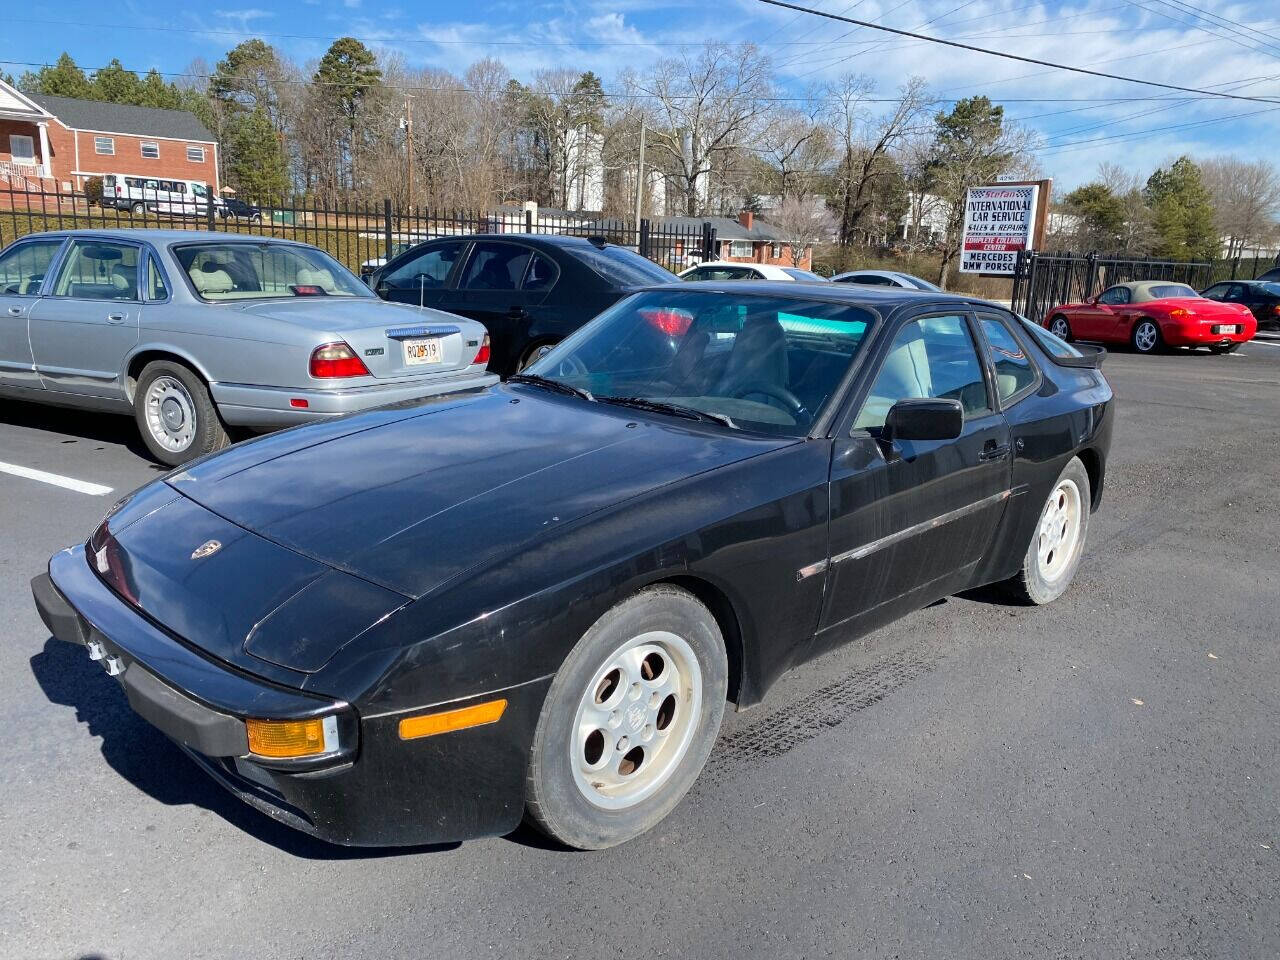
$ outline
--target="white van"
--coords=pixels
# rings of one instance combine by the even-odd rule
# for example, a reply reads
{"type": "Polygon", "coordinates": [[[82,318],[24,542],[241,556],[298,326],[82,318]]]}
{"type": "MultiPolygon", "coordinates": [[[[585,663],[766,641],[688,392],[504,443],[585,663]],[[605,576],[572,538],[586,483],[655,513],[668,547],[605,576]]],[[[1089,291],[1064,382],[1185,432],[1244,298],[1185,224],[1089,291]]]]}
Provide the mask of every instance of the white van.
{"type": "MultiPolygon", "coordinates": [[[[137,215],[148,211],[176,215],[205,216],[210,199],[210,192],[205,181],[145,177],[122,174],[105,174],[103,178],[102,206],[131,211],[137,215]]],[[[216,209],[220,201],[215,197],[213,201],[216,209]]]]}

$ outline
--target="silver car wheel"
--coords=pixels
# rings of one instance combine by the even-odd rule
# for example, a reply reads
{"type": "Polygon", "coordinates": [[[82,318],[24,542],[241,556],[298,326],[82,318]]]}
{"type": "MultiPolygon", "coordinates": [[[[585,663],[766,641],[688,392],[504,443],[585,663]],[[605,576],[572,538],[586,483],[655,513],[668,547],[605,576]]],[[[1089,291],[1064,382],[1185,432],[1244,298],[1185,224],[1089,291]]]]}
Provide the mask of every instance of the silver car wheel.
{"type": "Polygon", "coordinates": [[[1148,320],[1140,323],[1134,332],[1134,343],[1138,350],[1144,352],[1149,352],[1154,349],[1158,341],[1159,335],[1158,329],[1154,323],[1148,320]]]}
{"type": "Polygon", "coordinates": [[[1069,325],[1065,318],[1058,316],[1051,322],[1050,330],[1053,334],[1061,339],[1066,340],[1069,336],[1069,325]]]}
{"type": "Polygon", "coordinates": [[[1052,584],[1059,580],[1071,566],[1075,555],[1080,546],[1081,519],[1082,515],[1080,489],[1072,479],[1062,479],[1055,488],[1047,502],[1041,516],[1038,528],[1036,550],[1038,571],[1047,584],[1052,584]]]}
{"type": "Polygon", "coordinates": [[[576,785],[585,798],[595,806],[615,811],[631,807],[658,791],[677,768],[688,749],[702,711],[702,676],[696,655],[684,638],[666,631],[652,631],[636,636],[615,650],[595,674],[580,698],[570,750],[570,763],[576,785]]]}
{"type": "Polygon", "coordinates": [[[198,426],[194,401],[184,385],[174,377],[163,375],[153,381],[147,391],[144,401],[147,425],[152,438],[166,450],[176,453],[186,450],[192,443],[198,426]]]}

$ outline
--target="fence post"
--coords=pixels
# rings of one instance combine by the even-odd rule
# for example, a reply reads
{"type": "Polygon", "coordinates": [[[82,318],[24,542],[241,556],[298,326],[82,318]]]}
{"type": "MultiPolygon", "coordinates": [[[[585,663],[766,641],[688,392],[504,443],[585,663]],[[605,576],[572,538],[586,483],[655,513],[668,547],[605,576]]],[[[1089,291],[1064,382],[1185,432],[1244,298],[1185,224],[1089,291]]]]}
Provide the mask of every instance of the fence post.
{"type": "Polygon", "coordinates": [[[650,254],[650,231],[651,227],[650,220],[646,218],[641,218],[639,226],[638,251],[640,255],[648,258],[650,254]]]}
{"type": "Polygon", "coordinates": [[[531,209],[525,209],[524,213],[525,225],[525,233],[533,233],[533,214],[531,209]]]}
{"type": "Polygon", "coordinates": [[[1092,296],[1095,285],[1097,281],[1097,255],[1096,251],[1091,251],[1087,256],[1087,270],[1085,288],[1084,294],[1086,298],[1092,296]]]}
{"type": "Polygon", "coordinates": [[[216,229],[214,212],[214,196],[211,192],[206,195],[206,226],[209,231],[213,231],[216,229]]]}
{"type": "Polygon", "coordinates": [[[1015,312],[1026,312],[1017,310],[1021,298],[1022,288],[1029,252],[1024,248],[1017,250],[1011,297],[1011,309],[1015,312]]]}
{"type": "Polygon", "coordinates": [[[392,203],[390,198],[384,198],[383,203],[384,233],[384,263],[388,263],[392,258],[392,203]]]}

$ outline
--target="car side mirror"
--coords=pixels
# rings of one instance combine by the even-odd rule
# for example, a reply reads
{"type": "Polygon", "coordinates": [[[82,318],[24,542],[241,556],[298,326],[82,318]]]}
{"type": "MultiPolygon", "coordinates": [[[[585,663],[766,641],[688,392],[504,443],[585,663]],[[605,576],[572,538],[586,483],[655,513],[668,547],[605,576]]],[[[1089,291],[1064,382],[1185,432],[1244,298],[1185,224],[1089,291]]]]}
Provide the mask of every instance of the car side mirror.
{"type": "Polygon", "coordinates": [[[1097,297],[1089,297],[1085,299],[1084,303],[1089,306],[1093,306],[1097,304],[1097,297]]]}
{"type": "Polygon", "coordinates": [[[889,411],[881,437],[886,442],[905,440],[927,441],[956,439],[961,435],[963,428],[963,411],[960,401],[953,399],[905,399],[897,401],[889,411]]]}

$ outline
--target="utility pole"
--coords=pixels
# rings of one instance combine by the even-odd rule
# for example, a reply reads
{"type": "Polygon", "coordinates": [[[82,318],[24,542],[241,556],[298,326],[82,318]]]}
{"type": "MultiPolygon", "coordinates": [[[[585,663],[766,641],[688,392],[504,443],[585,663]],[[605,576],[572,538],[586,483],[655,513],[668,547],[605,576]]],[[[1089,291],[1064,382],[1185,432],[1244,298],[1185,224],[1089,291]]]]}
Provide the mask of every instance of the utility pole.
{"type": "Polygon", "coordinates": [[[637,175],[636,194],[635,221],[637,233],[637,246],[639,245],[640,223],[642,217],[643,205],[645,165],[645,146],[646,124],[645,118],[642,114],[641,121],[637,175]]]}
{"type": "Polygon", "coordinates": [[[407,174],[407,203],[408,211],[412,214],[413,206],[413,137],[412,114],[412,97],[406,94],[405,106],[406,152],[407,174]]]}

